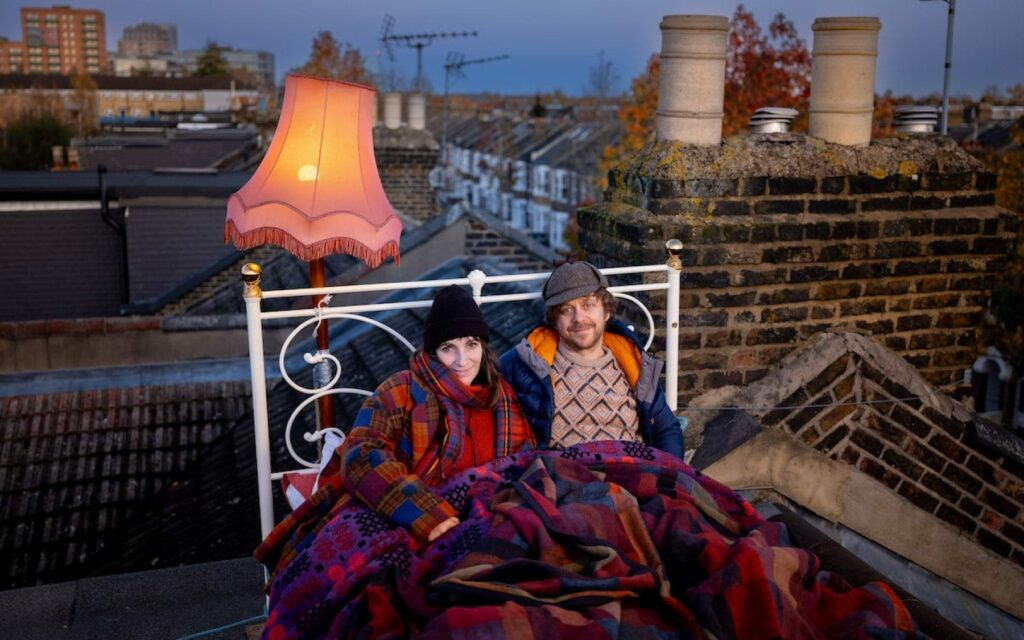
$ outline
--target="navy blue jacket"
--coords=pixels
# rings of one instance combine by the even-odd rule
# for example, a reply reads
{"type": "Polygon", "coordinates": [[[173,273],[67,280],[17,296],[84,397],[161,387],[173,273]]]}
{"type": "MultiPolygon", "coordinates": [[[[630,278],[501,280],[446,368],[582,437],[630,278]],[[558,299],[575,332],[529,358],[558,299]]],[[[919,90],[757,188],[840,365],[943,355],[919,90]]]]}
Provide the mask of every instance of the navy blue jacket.
{"type": "MultiPolygon", "coordinates": [[[[637,335],[619,320],[612,319],[605,328],[604,343],[612,352],[621,368],[632,385],[638,413],[640,434],[647,444],[681,458],[684,452],[682,430],[666,401],[664,392],[658,381],[663,362],[652,357],[644,351],[637,335]]],[[[552,420],[554,412],[551,367],[557,348],[559,337],[555,329],[542,325],[532,330],[526,338],[500,358],[501,373],[515,390],[526,417],[533,429],[539,447],[550,446],[552,420]]]]}

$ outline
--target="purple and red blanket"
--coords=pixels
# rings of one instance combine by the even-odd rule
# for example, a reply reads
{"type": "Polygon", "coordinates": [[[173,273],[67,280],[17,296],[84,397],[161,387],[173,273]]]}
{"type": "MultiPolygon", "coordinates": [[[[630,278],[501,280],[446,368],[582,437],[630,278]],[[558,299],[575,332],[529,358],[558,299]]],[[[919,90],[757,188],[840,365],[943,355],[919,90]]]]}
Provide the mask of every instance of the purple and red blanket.
{"type": "Polygon", "coordinates": [[[737,494],[678,460],[639,443],[595,442],[566,450],[520,453],[461,473],[437,489],[459,511],[463,523],[431,544],[422,544],[343,492],[336,478],[273,530],[255,556],[271,568],[270,611],[263,635],[266,639],[307,638],[573,638],[921,638],[907,610],[887,586],[876,582],[855,589],[835,574],[819,570],[819,560],[809,551],[789,545],[784,526],[764,520],[737,494]]]}

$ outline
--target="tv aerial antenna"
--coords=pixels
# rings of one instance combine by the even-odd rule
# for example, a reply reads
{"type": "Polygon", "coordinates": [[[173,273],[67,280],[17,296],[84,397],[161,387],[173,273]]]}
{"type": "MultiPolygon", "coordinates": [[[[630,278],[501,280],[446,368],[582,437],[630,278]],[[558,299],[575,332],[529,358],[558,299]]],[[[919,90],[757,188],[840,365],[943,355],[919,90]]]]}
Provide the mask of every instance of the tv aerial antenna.
{"type": "Polygon", "coordinates": [[[463,54],[453,52],[449,52],[444,66],[445,72],[445,77],[443,111],[443,124],[441,148],[443,161],[447,160],[448,103],[450,77],[465,78],[463,68],[467,66],[492,62],[506,59],[510,56],[505,54],[470,60],[466,60],[463,54]]]}
{"type": "Polygon", "coordinates": [[[425,33],[400,35],[392,33],[395,22],[394,17],[389,14],[385,14],[382,25],[379,39],[390,61],[395,61],[392,45],[396,44],[416,49],[417,55],[417,70],[415,88],[417,92],[422,92],[424,87],[422,58],[423,48],[430,45],[437,39],[469,37],[475,37],[479,34],[475,31],[425,33]]]}

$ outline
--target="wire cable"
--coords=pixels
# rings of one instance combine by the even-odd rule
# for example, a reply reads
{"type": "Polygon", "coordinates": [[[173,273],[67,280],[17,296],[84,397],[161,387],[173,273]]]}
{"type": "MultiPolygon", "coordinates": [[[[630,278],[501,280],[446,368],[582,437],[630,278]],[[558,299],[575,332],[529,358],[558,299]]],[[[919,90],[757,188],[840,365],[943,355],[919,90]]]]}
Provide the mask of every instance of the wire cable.
{"type": "Polygon", "coordinates": [[[176,640],[191,640],[215,634],[240,626],[267,620],[267,614],[263,614],[256,616],[199,632],[177,638],[176,640]]]}

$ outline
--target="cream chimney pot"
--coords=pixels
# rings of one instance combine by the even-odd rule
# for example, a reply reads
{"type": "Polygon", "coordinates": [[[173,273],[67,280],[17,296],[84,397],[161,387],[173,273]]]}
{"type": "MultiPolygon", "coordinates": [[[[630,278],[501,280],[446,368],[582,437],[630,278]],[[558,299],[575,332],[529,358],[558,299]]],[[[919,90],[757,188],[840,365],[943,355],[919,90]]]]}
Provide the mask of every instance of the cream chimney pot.
{"type": "Polygon", "coordinates": [[[656,133],[658,140],[675,140],[687,144],[713,146],[721,143],[727,42],[729,23],[727,17],[702,15],[665,15],[660,24],[662,39],[656,133]]]}
{"type": "Polygon", "coordinates": [[[411,94],[408,99],[408,125],[410,129],[417,130],[421,130],[425,129],[425,99],[423,94],[411,94]]]}
{"type": "Polygon", "coordinates": [[[401,116],[402,98],[401,94],[392,92],[384,95],[384,125],[389,129],[398,129],[401,125],[401,116]]]}
{"type": "Polygon", "coordinates": [[[811,89],[809,112],[809,135],[834,143],[853,146],[866,146],[871,138],[878,33],[882,25],[877,17],[834,17],[816,19],[812,26],[814,32],[811,89]]]}

